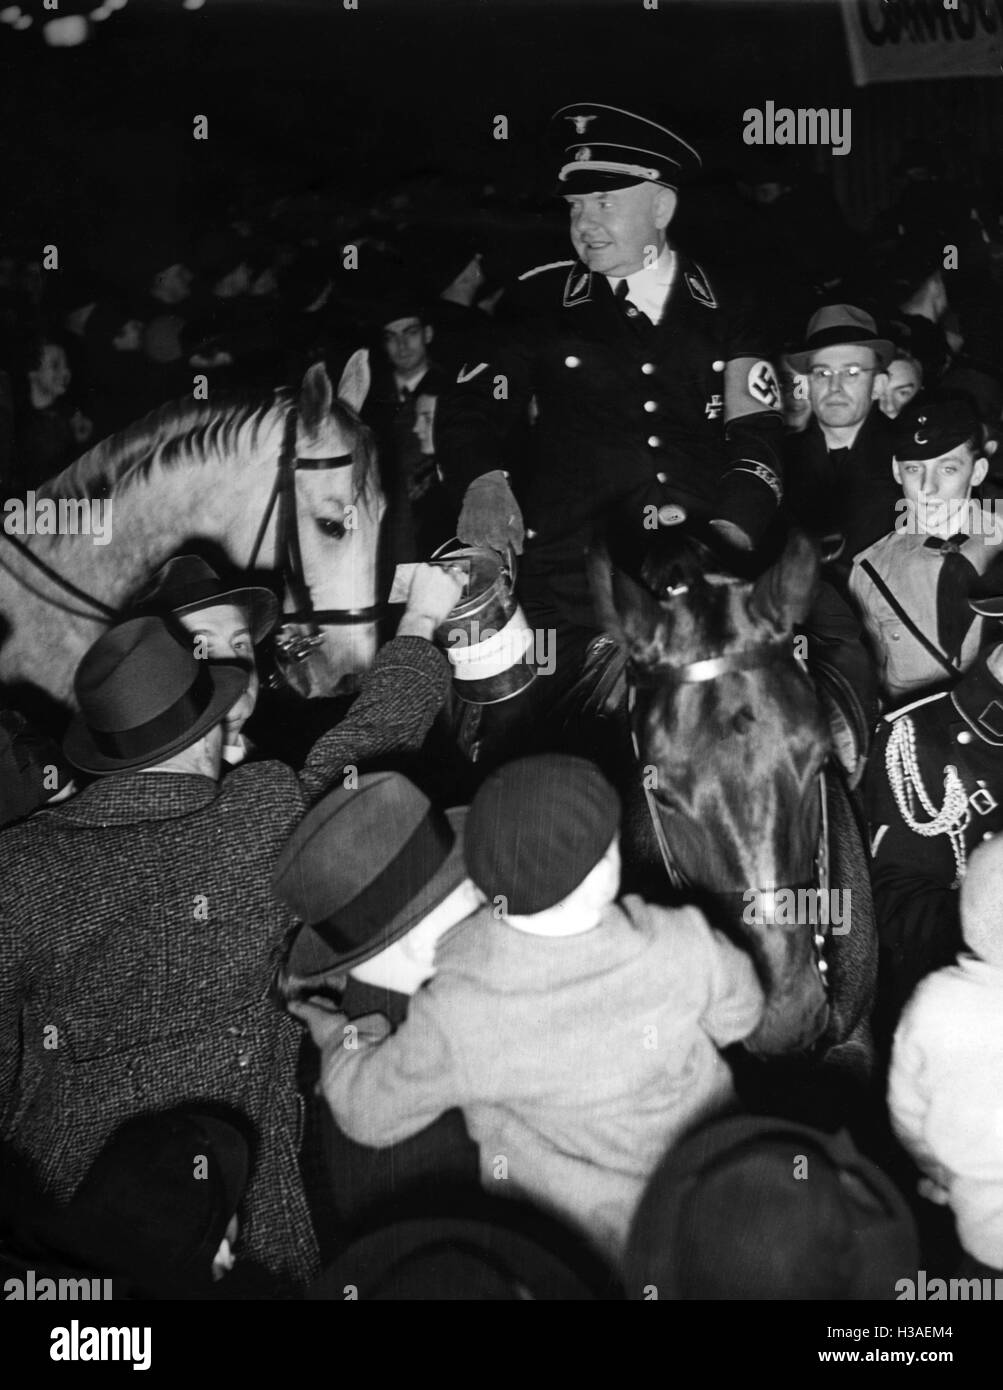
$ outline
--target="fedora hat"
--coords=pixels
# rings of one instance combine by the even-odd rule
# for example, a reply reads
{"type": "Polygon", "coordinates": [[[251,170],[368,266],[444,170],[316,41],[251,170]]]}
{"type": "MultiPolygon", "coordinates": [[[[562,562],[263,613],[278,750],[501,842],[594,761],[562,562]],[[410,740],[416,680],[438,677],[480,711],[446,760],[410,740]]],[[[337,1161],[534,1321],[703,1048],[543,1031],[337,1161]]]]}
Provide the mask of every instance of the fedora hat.
{"type": "Polygon", "coordinates": [[[233,665],[211,665],[196,658],[190,645],[184,645],[158,616],[131,618],[105,632],[84,655],[75,674],[74,687],[80,712],[71,723],[63,743],[64,754],[79,770],[100,775],[154,764],[191,745],[220,721],[247,687],[248,671],[233,665]]]}
{"type": "Polygon", "coordinates": [[[172,559],[159,569],[137,599],[135,607],[138,612],[163,614],[171,612],[179,616],[221,604],[233,604],[246,609],[253,643],[257,644],[273,629],[279,613],[278,601],[270,589],[258,586],[235,587],[226,584],[206,561],[196,555],[184,555],[172,559]]]}
{"type": "Polygon", "coordinates": [[[643,1298],[645,1286],[657,1285],[659,1299],[789,1299],[894,1300],[896,1281],[914,1273],[920,1252],[915,1225],[905,1198],[879,1168],[857,1151],[848,1133],[828,1134],[788,1120],[740,1115],[714,1121],[694,1131],[666,1155],[657,1168],[634,1215],[625,1258],[625,1287],[627,1299],[643,1298]],[[797,1180],[797,1160],[804,1159],[804,1180],[797,1180]]]}
{"type": "Polygon", "coordinates": [[[256,1138],[253,1127],[242,1113],[221,1105],[184,1104],[168,1111],[142,1114],[124,1122],[107,1140],[69,1203],[52,1214],[44,1230],[52,1247],[85,1267],[132,1278],[140,1289],[177,1297],[211,1290],[213,1258],[242,1199],[250,1174],[256,1138]],[[193,1182],[194,1161],[201,1160],[203,1177],[193,1182]]]}
{"type": "Polygon", "coordinates": [[[394,771],[361,775],[356,789],[336,788],[299,823],[282,852],[272,881],[275,894],[304,924],[293,942],[285,974],[306,978],[334,969],[345,971],[385,949],[419,923],[468,877],[463,855],[463,832],[467,807],[440,813],[414,784],[394,771]]]}
{"type": "Polygon", "coordinates": [[[879,336],[876,323],[871,315],[853,305],[837,304],[821,307],[808,322],[805,346],[802,351],[788,354],[788,359],[796,373],[806,374],[810,371],[812,355],[825,347],[856,344],[870,347],[877,357],[879,370],[885,370],[894,358],[898,350],[892,341],[879,336]]]}
{"type": "Polygon", "coordinates": [[[494,1221],[475,1216],[409,1217],[363,1234],[338,1256],[305,1295],[309,1301],[343,1300],[346,1285],[356,1285],[359,1298],[387,1301],[591,1301],[596,1297],[585,1277],[539,1240],[494,1221]]]}

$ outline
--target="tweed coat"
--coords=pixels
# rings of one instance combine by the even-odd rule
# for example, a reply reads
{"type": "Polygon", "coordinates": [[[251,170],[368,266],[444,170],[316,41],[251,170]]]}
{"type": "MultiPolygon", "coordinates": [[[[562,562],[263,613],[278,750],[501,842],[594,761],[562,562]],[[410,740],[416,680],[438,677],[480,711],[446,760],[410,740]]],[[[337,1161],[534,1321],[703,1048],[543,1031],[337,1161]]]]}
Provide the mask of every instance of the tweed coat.
{"type": "Polygon", "coordinates": [[[238,767],[222,778],[143,771],[118,773],[0,835],[5,890],[0,908],[0,1136],[32,1163],[43,1187],[57,1199],[69,1199],[109,1134],[127,1117],[189,1101],[224,1101],[243,1111],[259,1130],[259,1148],[244,1204],[239,1251],[270,1273],[276,1293],[292,1291],[317,1273],[316,1246],[298,1166],[302,1106],[295,1080],[301,1028],[268,999],[273,967],[294,919],[272,896],[270,880],[279,851],[308,806],[336,783],[346,766],[419,748],[446,693],[449,671],[441,654],[423,638],[396,638],[382,649],[347,717],[316,742],[299,777],[285,764],[266,760],[238,767]]]}

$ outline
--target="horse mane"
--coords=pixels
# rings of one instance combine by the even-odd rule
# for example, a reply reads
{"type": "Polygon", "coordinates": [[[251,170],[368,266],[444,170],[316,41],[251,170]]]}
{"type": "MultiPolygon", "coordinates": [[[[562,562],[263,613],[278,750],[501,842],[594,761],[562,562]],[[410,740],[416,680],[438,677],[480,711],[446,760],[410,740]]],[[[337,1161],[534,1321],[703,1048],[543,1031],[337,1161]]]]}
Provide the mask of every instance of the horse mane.
{"type": "MultiPolygon", "coordinates": [[[[262,431],[276,428],[281,414],[296,402],[292,389],[283,386],[262,400],[259,393],[238,390],[217,394],[210,402],[184,398],[168,402],[85,452],[71,465],[37,490],[39,495],[57,500],[107,497],[124,486],[147,480],[155,466],[167,469],[202,464],[231,455],[245,455],[258,449],[262,431]]],[[[375,472],[375,454],[371,433],[351,408],[335,399],[331,412],[339,426],[355,436],[353,482],[356,493],[366,492],[375,472]]]]}

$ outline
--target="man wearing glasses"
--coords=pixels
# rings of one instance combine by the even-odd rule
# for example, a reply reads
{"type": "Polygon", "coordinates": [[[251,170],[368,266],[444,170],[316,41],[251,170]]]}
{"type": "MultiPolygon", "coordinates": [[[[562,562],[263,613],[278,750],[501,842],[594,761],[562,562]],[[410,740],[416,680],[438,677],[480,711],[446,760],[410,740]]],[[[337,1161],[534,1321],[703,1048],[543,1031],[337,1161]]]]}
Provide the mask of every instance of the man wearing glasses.
{"type": "Polygon", "coordinates": [[[892,473],[892,424],[877,404],[887,382],[887,368],[897,351],[892,342],[879,337],[874,318],[855,306],[840,304],[819,308],[808,324],[804,349],[787,355],[791,371],[807,376],[811,418],[803,432],[788,434],[784,443],[789,511],[795,522],[823,540],[822,580],[806,623],[810,661],[817,676],[827,670],[836,695],[827,705],[836,749],[852,782],[861,775],[868,736],[878,712],[878,687],[874,663],[867,649],[861,619],[848,587],[853,556],[894,528],[898,495],[892,473]]]}
{"type": "Polygon", "coordinates": [[[826,538],[826,552],[848,573],[852,556],[894,527],[897,494],[892,475],[892,426],[877,404],[887,384],[887,368],[897,353],[893,342],[879,337],[873,317],[853,305],[830,305],[818,310],[809,322],[804,350],[788,355],[793,370],[807,376],[812,418],[803,434],[788,437],[788,475],[794,512],[803,525],[826,538]]]}

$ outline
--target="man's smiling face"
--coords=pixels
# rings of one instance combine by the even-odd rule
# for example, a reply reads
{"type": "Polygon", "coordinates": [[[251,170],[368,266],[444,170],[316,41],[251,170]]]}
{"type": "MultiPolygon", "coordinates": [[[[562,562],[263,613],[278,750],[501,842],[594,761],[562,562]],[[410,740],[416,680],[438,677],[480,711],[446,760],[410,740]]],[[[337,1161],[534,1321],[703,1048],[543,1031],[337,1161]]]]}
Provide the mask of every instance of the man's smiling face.
{"type": "Polygon", "coordinates": [[[570,216],[570,236],[575,251],[589,270],[609,276],[624,277],[641,269],[659,254],[666,241],[665,230],[675,210],[677,196],[670,190],[647,181],[620,189],[565,196],[570,216]]]}

